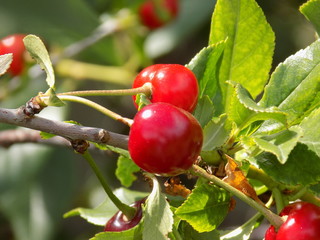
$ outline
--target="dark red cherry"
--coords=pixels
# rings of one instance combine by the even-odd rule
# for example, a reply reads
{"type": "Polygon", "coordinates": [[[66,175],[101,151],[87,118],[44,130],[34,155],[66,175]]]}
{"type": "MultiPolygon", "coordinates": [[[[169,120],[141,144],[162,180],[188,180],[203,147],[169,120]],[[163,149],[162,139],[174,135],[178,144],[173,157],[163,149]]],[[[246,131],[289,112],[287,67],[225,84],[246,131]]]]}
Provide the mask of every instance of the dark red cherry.
{"type": "Polygon", "coordinates": [[[136,114],[135,118],[130,130],[128,147],[132,159],[139,167],[148,172],[160,175],[176,175],[182,173],[191,167],[199,155],[201,150],[203,139],[203,135],[201,127],[196,119],[188,112],[167,103],[155,103],[146,106],[136,114]]]}
{"type": "Polygon", "coordinates": [[[135,202],[129,206],[136,208],[136,213],[132,219],[128,220],[124,214],[120,211],[119,211],[107,222],[105,226],[104,231],[111,232],[118,232],[130,229],[137,225],[141,220],[143,214],[142,211],[142,206],[141,206],[145,201],[145,199],[143,199],[135,202]]]}

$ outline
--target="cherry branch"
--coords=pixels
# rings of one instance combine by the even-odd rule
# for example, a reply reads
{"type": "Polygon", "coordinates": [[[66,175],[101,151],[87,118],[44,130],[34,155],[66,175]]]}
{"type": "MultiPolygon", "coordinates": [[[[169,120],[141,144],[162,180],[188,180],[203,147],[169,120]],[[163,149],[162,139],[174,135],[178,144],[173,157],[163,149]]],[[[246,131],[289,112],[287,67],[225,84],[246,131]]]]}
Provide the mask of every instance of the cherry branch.
{"type": "Polygon", "coordinates": [[[235,188],[230,185],[217,177],[213,175],[208,174],[205,170],[200,167],[196,165],[193,165],[190,170],[193,175],[199,176],[204,178],[212,182],[218,186],[223,188],[240,199],[241,200],[246,203],[250,206],[254,208],[258,211],[277,229],[281,226],[284,221],[281,217],[275,214],[268,209],[264,206],[257,202],[253,199],[249,197],[242,192],[235,188]]]}
{"type": "Polygon", "coordinates": [[[24,110],[23,112],[24,107],[21,107],[17,109],[8,109],[0,108],[0,123],[4,123],[12,125],[19,126],[27,128],[41,131],[63,137],[64,138],[70,141],[73,140],[85,140],[98,143],[112,145],[110,146],[118,147],[123,149],[127,149],[128,136],[111,132],[101,128],[87,127],[59,121],[52,120],[37,116],[29,117],[25,115],[24,110]]]}
{"type": "Polygon", "coordinates": [[[0,131],[0,146],[7,148],[14,144],[21,143],[37,143],[50,145],[54,145],[67,147],[71,147],[71,145],[69,141],[62,137],[58,136],[53,137],[49,139],[45,139],[41,138],[39,131],[33,130],[27,129],[29,130],[23,129],[12,129],[8,130],[0,131]]]}

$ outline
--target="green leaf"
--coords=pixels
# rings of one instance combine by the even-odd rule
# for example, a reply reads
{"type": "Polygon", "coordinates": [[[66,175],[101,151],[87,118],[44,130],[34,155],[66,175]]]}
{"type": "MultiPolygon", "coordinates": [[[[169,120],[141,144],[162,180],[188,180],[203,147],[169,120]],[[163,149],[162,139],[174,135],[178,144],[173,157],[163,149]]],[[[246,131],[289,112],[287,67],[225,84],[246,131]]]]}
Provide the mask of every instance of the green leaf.
{"type": "Polygon", "coordinates": [[[219,82],[223,95],[224,106],[228,108],[229,94],[228,90],[231,86],[226,85],[225,81],[230,80],[237,82],[244,86],[254,98],[261,93],[269,77],[268,76],[271,66],[274,47],[274,42],[275,36],[261,9],[254,0],[218,0],[212,17],[211,28],[209,43],[213,44],[227,39],[223,57],[219,73],[219,82]]]}
{"type": "Polygon", "coordinates": [[[38,37],[34,35],[28,35],[23,39],[24,43],[27,50],[30,54],[37,62],[46,73],[47,75],[46,81],[50,88],[54,89],[55,87],[55,79],[54,72],[53,70],[51,61],[47,50],[44,44],[39,37],[38,37]]]}
{"type": "Polygon", "coordinates": [[[145,214],[144,219],[143,240],[166,240],[168,233],[172,231],[173,219],[173,214],[171,210],[170,211],[170,206],[166,199],[165,195],[161,191],[161,186],[157,180],[153,175],[152,179],[153,185],[153,189],[151,193],[147,198],[144,213],[145,214]]]}
{"type": "Polygon", "coordinates": [[[300,10],[308,20],[312,23],[315,28],[319,36],[320,34],[320,22],[319,18],[320,14],[320,0],[311,0],[307,2],[300,7],[300,10]]]}
{"type": "Polygon", "coordinates": [[[48,133],[41,131],[40,133],[40,137],[43,139],[49,139],[53,137],[58,136],[56,134],[48,133]]]}
{"type": "Polygon", "coordinates": [[[179,226],[179,232],[181,232],[182,239],[193,240],[209,240],[207,239],[214,240],[220,240],[220,235],[218,231],[216,230],[212,230],[214,231],[200,233],[198,232],[187,223],[188,222],[183,221],[179,226]]]}
{"type": "Polygon", "coordinates": [[[125,150],[121,148],[114,147],[109,145],[96,143],[93,143],[97,148],[104,151],[105,150],[109,150],[113,152],[117,153],[127,158],[130,158],[130,154],[129,154],[128,150],[125,150]]]}
{"type": "Polygon", "coordinates": [[[306,185],[318,182],[320,179],[320,158],[304,144],[298,143],[294,149],[291,152],[287,161],[283,164],[279,163],[275,155],[266,152],[258,155],[255,159],[256,159],[256,164],[262,169],[271,177],[278,182],[290,185],[297,185],[299,184],[306,185]]]}
{"type": "Polygon", "coordinates": [[[220,118],[216,118],[212,120],[204,127],[203,132],[204,136],[202,150],[205,151],[210,151],[215,149],[223,145],[227,140],[229,136],[229,131],[227,130],[226,123],[227,116],[225,115],[221,115],[220,118]]]}
{"type": "Polygon", "coordinates": [[[195,188],[189,196],[187,200],[176,210],[175,214],[182,219],[188,222],[193,228],[199,232],[209,232],[215,229],[219,226],[226,216],[228,212],[229,206],[230,197],[229,193],[222,189],[212,185],[205,183],[204,184],[198,185],[195,188]]]}
{"type": "Polygon", "coordinates": [[[140,95],[140,93],[136,95],[136,98],[135,103],[137,104],[138,108],[138,110],[140,110],[144,107],[150,104],[151,103],[150,99],[144,94],[142,92],[140,95]]]}
{"type": "Polygon", "coordinates": [[[225,232],[226,231],[222,231],[219,233],[223,234],[220,239],[221,240],[246,240],[250,239],[250,236],[253,230],[258,227],[263,219],[262,215],[261,214],[257,214],[254,216],[241,226],[231,231],[225,232]]]}
{"type": "Polygon", "coordinates": [[[139,171],[140,169],[132,160],[131,158],[128,158],[122,155],[120,155],[117,162],[117,168],[115,172],[116,176],[120,181],[122,185],[126,187],[130,187],[132,184],[137,178],[134,174],[134,173],[139,171]]]}
{"type": "Polygon", "coordinates": [[[249,92],[238,83],[227,81],[233,87],[230,91],[231,95],[230,103],[227,112],[228,117],[231,121],[235,122],[239,129],[239,130],[243,130],[251,124],[257,121],[272,119],[276,120],[286,126],[286,114],[280,111],[275,107],[264,108],[258,105],[251,97],[249,92]]]}
{"type": "Polygon", "coordinates": [[[48,106],[52,106],[59,107],[65,106],[65,103],[59,99],[59,98],[56,94],[53,88],[51,87],[46,91],[45,95],[49,96],[49,98],[45,98],[43,99],[44,103],[48,106]]]}
{"type": "Polygon", "coordinates": [[[142,240],[141,221],[139,224],[132,228],[121,232],[102,232],[97,234],[92,238],[89,240],[142,240]]]}
{"type": "Polygon", "coordinates": [[[0,56],[0,76],[4,74],[5,72],[6,74],[6,72],[10,66],[12,62],[12,53],[7,54],[1,55],[0,56]]]}
{"type": "MultiPolygon", "coordinates": [[[[260,106],[265,107],[277,106],[282,111],[287,113],[288,123],[289,126],[297,124],[305,117],[306,113],[312,111],[319,103],[315,103],[315,99],[319,99],[320,83],[320,41],[318,40],[305,49],[301,50],[288,58],[276,68],[271,77],[270,81],[266,87],[264,94],[259,104],[260,106]]],[[[273,132],[281,130],[284,126],[280,126],[277,122],[271,120],[263,123],[261,127],[258,131],[262,133],[265,132],[273,132]]]]}
{"type": "Polygon", "coordinates": [[[212,102],[208,96],[206,95],[205,95],[198,100],[198,103],[194,113],[195,118],[197,119],[202,127],[204,127],[213,117],[215,109],[212,102]]]}
{"type": "Polygon", "coordinates": [[[218,43],[210,45],[210,46],[203,49],[185,66],[193,71],[197,78],[199,83],[199,90],[200,92],[199,97],[201,98],[208,94],[210,100],[215,103],[215,105],[219,113],[221,113],[223,109],[221,102],[222,93],[219,84],[218,75],[220,64],[220,60],[222,56],[225,44],[226,43],[222,41],[218,43]]]}
{"type": "Polygon", "coordinates": [[[260,137],[252,137],[257,146],[262,150],[273,154],[276,156],[280,163],[284,164],[287,160],[290,153],[296,145],[303,135],[303,132],[301,128],[297,126],[294,126],[290,128],[291,129],[281,131],[281,132],[259,138],[260,137]]]}
{"type": "Polygon", "coordinates": [[[308,187],[310,191],[314,193],[317,197],[320,197],[320,183],[315,183],[317,184],[311,185],[308,187]]]}
{"type": "Polygon", "coordinates": [[[303,138],[300,139],[300,142],[303,143],[308,146],[309,149],[313,151],[320,157],[320,131],[319,133],[320,125],[320,108],[319,108],[314,111],[306,118],[301,122],[300,126],[303,130],[304,133],[303,138]]]}
{"type": "MultiPolygon", "coordinates": [[[[66,218],[74,216],[80,216],[84,219],[93,224],[101,226],[104,226],[109,219],[118,211],[117,207],[115,206],[109,198],[106,198],[99,206],[93,209],[87,208],[77,208],[70,211],[64,214],[64,218],[66,218]]],[[[148,193],[141,192],[129,190],[124,188],[119,188],[114,191],[115,195],[123,202],[127,204],[130,204],[145,197],[148,193]]]]}

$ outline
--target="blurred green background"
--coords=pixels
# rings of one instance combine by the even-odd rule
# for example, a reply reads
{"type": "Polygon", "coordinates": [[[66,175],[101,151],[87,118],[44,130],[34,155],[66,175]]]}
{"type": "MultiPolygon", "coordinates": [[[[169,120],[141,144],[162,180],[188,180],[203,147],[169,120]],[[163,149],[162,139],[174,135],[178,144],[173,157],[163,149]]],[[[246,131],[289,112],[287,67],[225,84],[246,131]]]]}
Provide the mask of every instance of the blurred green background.
{"type": "MultiPolygon", "coordinates": [[[[104,194],[91,170],[83,159],[70,150],[59,147],[30,144],[17,144],[7,149],[0,148],[0,240],[41,240],[88,239],[103,229],[90,224],[78,217],[63,219],[62,214],[76,207],[94,207],[105,198],[104,194]]],[[[58,65],[56,70],[58,91],[66,91],[80,89],[104,89],[129,88],[136,73],[142,68],[153,63],[175,63],[186,64],[201,49],[207,45],[211,15],[214,8],[215,0],[180,0],[181,10],[177,18],[164,27],[152,32],[140,25],[138,21],[130,21],[124,24],[124,28],[100,40],[72,57],[72,64],[58,65]],[[75,69],[77,63],[89,63],[107,67],[101,76],[96,77],[82,64],[82,75],[75,69]]],[[[130,15],[135,20],[138,6],[144,1],[140,0],[6,0],[0,0],[0,38],[16,33],[34,34],[40,36],[54,57],[60,54],[70,45],[88,37],[104,22],[130,15]]],[[[313,28],[298,11],[299,6],[306,1],[290,0],[259,0],[258,3],[262,8],[276,35],[276,45],[273,67],[298,50],[307,46],[315,39],[313,28]]],[[[86,107],[68,103],[68,106],[60,109],[54,108],[46,109],[41,115],[51,118],[63,120],[74,120],[86,126],[101,127],[117,133],[128,134],[128,128],[86,107]]],[[[46,91],[45,76],[39,73],[38,67],[34,67],[22,77],[14,81],[25,84],[20,89],[0,101],[0,107],[17,108],[39,92],[46,91]]],[[[130,97],[106,97],[91,99],[127,117],[133,117],[136,111],[130,97]]],[[[109,153],[95,152],[95,158],[114,188],[121,186],[114,176],[117,155],[109,153]]],[[[142,181],[134,184],[133,189],[148,189],[142,181]]],[[[14,128],[0,123],[0,130],[14,128]]],[[[10,80],[4,79],[0,87],[6,86],[10,80]]],[[[231,218],[227,220],[229,225],[237,224],[231,218]]],[[[240,224],[243,213],[237,217],[240,224]]]]}

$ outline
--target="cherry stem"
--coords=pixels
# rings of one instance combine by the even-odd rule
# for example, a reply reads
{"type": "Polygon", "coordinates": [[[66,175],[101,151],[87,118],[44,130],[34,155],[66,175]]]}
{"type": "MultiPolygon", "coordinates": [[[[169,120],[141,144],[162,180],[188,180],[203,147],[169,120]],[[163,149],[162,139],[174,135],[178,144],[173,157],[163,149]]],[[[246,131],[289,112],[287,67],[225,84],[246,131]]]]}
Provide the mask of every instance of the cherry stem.
{"type": "Polygon", "coordinates": [[[152,92],[152,87],[150,83],[147,83],[142,86],[137,88],[128,89],[108,90],[94,90],[78,91],[74,91],[56,94],[58,95],[60,99],[61,98],[60,96],[66,95],[82,97],[87,96],[124,96],[131,95],[144,94],[148,96],[151,96],[152,92]]]}
{"type": "Polygon", "coordinates": [[[136,212],[136,209],[127,205],[120,201],[120,199],[116,197],[116,196],[112,191],[108,184],[107,183],[100,170],[96,164],[93,158],[89,152],[87,151],[85,151],[82,155],[86,160],[89,164],[92,169],[100,182],[106,193],[110,199],[115,205],[128,219],[132,219],[134,216],[136,212]]]}
{"type": "Polygon", "coordinates": [[[246,195],[244,193],[233,187],[219,178],[206,172],[204,169],[196,165],[193,165],[190,170],[194,175],[202,177],[210,181],[234,195],[241,200],[261,213],[276,229],[280,227],[284,221],[281,217],[277,215],[264,206],[254,200],[246,195]]]}
{"type": "MultiPolygon", "coordinates": [[[[60,95],[59,98],[60,100],[65,101],[75,102],[83,104],[88,106],[98,111],[111,118],[115,120],[123,123],[130,127],[132,125],[133,121],[132,119],[126,118],[94,102],[90,100],[80,97],[76,96],[60,95]]],[[[47,96],[41,96],[41,99],[47,98],[47,96]]]]}
{"type": "Polygon", "coordinates": [[[272,190],[272,194],[274,197],[276,204],[277,213],[279,214],[282,210],[284,207],[285,206],[283,197],[280,190],[277,188],[273,188],[272,190]]]}
{"type": "MultiPolygon", "coordinates": [[[[272,189],[277,188],[280,190],[284,188],[288,188],[287,186],[283,186],[283,185],[276,182],[262,170],[257,168],[253,166],[250,166],[247,176],[248,178],[252,178],[258,180],[264,184],[269,190],[274,190],[272,189]]],[[[320,198],[319,198],[310,192],[311,191],[306,190],[306,192],[299,192],[300,196],[295,196],[295,200],[299,199],[296,197],[299,197],[302,201],[306,201],[314,204],[318,206],[320,206],[320,198]]],[[[292,187],[294,188],[289,188],[292,190],[297,190],[297,187],[292,187]]],[[[301,189],[302,188],[298,186],[298,190],[301,189]]]]}

